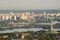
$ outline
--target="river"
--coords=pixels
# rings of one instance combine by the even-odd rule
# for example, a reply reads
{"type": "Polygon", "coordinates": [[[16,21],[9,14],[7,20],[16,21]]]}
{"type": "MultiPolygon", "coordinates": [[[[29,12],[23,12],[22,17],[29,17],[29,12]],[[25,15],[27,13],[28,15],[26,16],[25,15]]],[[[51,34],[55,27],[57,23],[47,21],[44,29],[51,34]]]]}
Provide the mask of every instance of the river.
{"type": "MultiPolygon", "coordinates": [[[[0,33],[10,33],[17,32],[21,32],[32,31],[38,31],[43,30],[48,31],[50,29],[46,29],[38,28],[15,28],[17,29],[12,29],[4,30],[0,30],[0,33]]],[[[60,29],[53,29],[56,31],[60,31],[60,29]]],[[[54,21],[54,23],[60,23],[60,22],[54,21]]]]}

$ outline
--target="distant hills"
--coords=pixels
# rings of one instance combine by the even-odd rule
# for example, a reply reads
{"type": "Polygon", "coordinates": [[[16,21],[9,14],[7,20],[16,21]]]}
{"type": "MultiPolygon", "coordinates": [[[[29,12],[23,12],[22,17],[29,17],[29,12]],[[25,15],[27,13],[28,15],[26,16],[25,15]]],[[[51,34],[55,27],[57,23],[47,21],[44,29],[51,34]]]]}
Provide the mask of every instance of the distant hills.
{"type": "Polygon", "coordinates": [[[24,12],[28,12],[33,13],[31,12],[38,13],[44,13],[42,12],[51,13],[60,13],[60,10],[55,9],[57,10],[53,9],[44,9],[40,10],[0,10],[0,13],[11,13],[9,12],[18,13],[24,12]]]}

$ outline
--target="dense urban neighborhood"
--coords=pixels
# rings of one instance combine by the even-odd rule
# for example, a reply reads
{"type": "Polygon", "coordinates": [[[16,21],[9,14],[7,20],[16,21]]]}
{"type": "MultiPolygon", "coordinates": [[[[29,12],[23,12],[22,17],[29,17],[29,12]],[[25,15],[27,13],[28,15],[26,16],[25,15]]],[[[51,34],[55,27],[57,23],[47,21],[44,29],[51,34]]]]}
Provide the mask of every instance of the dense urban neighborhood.
{"type": "Polygon", "coordinates": [[[31,12],[13,13],[14,12],[6,13],[5,15],[4,13],[0,13],[0,40],[60,40],[60,31],[59,30],[55,30],[55,29],[59,29],[60,28],[60,13],[46,13],[46,12],[43,12],[43,13],[37,14],[37,13],[32,12],[30,13],[31,12]],[[24,31],[24,32],[19,32],[22,31],[23,29],[29,29],[29,28],[42,28],[42,30],[34,31],[31,29],[32,31],[29,31],[30,30],[24,31]],[[21,30],[19,28],[24,28],[21,30]],[[48,30],[45,30],[45,29],[48,29],[48,30]],[[15,29],[16,29],[16,30],[15,29]],[[18,30],[17,29],[18,29],[18,30]],[[8,30],[8,31],[7,30],[8,30]],[[11,31],[10,31],[11,30],[11,31]],[[18,30],[19,30],[19,31],[18,30]]]}

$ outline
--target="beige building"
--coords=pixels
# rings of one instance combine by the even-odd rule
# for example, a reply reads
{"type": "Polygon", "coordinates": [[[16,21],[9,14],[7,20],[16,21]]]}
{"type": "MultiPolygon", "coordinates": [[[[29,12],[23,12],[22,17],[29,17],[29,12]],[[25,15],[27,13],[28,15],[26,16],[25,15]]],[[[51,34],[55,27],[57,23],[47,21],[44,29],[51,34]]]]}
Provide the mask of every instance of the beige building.
{"type": "Polygon", "coordinates": [[[21,19],[25,20],[34,19],[34,17],[39,16],[39,17],[43,17],[49,19],[47,18],[53,17],[51,18],[58,17],[59,16],[60,18],[60,13],[48,13],[44,12],[44,14],[37,14],[31,13],[31,14],[27,12],[25,13],[14,13],[10,12],[12,13],[5,13],[7,14],[3,13],[0,13],[0,20],[3,20],[1,21],[6,20],[13,20],[11,19],[16,20],[17,20],[17,16],[18,17],[21,19]]]}
{"type": "Polygon", "coordinates": [[[30,16],[29,12],[28,14],[26,13],[22,13],[20,17],[20,18],[24,20],[28,20],[30,16]]]}

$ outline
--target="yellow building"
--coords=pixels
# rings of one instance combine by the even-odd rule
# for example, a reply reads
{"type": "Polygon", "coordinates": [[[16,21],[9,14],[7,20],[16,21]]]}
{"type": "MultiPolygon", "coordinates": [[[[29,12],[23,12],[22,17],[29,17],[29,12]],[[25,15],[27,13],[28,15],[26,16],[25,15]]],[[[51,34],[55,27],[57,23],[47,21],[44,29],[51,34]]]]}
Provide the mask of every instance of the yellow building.
{"type": "Polygon", "coordinates": [[[5,20],[5,16],[2,16],[2,20],[5,20]]]}
{"type": "Polygon", "coordinates": [[[24,20],[28,20],[29,16],[30,15],[24,14],[22,14],[20,18],[24,20]]]}

